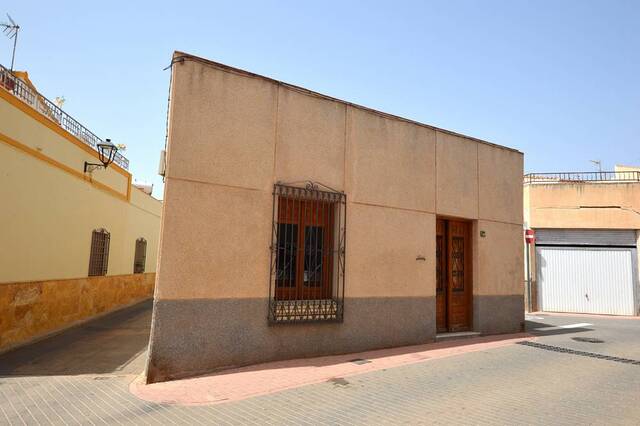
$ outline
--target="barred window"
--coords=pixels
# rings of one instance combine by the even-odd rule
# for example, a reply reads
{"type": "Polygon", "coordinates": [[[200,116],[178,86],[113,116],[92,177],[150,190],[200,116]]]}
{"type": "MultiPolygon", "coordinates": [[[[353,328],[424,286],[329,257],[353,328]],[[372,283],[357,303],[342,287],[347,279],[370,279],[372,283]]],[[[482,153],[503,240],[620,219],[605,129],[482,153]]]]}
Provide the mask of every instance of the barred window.
{"type": "Polygon", "coordinates": [[[110,235],[108,231],[104,229],[97,229],[92,232],[91,246],[88,276],[102,276],[107,275],[109,251],[110,235]]]}
{"type": "Polygon", "coordinates": [[[134,261],[134,265],[133,269],[134,274],[145,273],[146,257],[146,253],[147,243],[146,239],[141,237],[136,240],[135,248],[134,261]]]}
{"type": "Polygon", "coordinates": [[[269,321],[273,323],[286,322],[343,321],[345,240],[346,222],[346,194],[331,190],[320,190],[317,184],[310,182],[304,187],[299,187],[276,184],[273,193],[273,226],[271,250],[271,264],[269,321]]]}

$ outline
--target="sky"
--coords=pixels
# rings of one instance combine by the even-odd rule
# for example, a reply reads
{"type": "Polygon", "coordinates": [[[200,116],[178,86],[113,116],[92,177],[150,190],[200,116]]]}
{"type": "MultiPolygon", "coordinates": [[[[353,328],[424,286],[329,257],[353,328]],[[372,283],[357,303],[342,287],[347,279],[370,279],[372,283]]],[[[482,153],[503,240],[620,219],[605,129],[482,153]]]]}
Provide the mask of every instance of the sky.
{"type": "MultiPolygon", "coordinates": [[[[159,156],[165,142],[169,70],[165,70],[175,49],[261,74],[348,101],[521,150],[525,155],[525,172],[588,171],[597,169],[589,160],[601,160],[603,170],[612,170],[615,164],[640,164],[640,1],[537,0],[485,1],[208,1],[44,2],[26,0],[2,3],[0,15],[8,12],[20,26],[15,69],[25,70],[43,95],[51,99],[62,95],[66,100],[63,109],[99,136],[126,145],[134,179],[154,184],[154,196],[162,199],[162,178],[157,175],[159,156]]],[[[0,35],[0,64],[10,65],[12,41],[0,35]]]]}

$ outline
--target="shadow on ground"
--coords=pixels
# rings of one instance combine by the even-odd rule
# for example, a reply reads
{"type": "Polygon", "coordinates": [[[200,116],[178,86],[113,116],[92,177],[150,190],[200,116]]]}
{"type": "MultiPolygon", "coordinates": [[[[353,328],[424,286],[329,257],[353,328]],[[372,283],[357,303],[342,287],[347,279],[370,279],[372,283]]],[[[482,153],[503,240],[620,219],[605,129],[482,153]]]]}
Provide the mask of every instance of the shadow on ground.
{"type": "Polygon", "coordinates": [[[526,324],[525,329],[526,332],[536,336],[548,336],[555,335],[572,334],[576,333],[593,331],[595,329],[588,327],[564,328],[555,325],[550,323],[538,322],[530,320],[526,320],[526,324]]]}
{"type": "Polygon", "coordinates": [[[148,344],[153,301],[149,300],[80,325],[39,342],[0,355],[0,376],[43,376],[56,375],[60,376],[90,374],[88,375],[111,374],[137,374],[143,371],[146,352],[148,344]]]}

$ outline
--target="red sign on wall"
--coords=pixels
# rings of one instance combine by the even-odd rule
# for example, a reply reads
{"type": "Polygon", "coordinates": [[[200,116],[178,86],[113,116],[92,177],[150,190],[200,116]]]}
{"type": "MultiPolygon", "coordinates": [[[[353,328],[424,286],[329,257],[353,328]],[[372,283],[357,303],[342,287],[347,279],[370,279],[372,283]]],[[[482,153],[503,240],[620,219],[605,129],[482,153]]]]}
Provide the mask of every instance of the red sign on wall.
{"type": "Polygon", "coordinates": [[[535,231],[531,229],[526,229],[525,232],[525,242],[528,244],[533,244],[535,241],[535,231]]]}

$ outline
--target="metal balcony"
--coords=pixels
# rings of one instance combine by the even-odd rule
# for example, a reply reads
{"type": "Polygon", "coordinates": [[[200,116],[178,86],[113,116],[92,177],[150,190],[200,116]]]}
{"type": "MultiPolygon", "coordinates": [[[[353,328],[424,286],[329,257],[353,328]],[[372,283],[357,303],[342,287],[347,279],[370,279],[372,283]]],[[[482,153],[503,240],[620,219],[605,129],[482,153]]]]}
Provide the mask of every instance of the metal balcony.
{"type": "MultiPolygon", "coordinates": [[[[57,124],[97,152],[97,145],[104,142],[100,138],[58,107],[57,105],[42,95],[24,82],[4,66],[0,65],[0,88],[6,90],[36,110],[41,114],[57,124]]],[[[129,167],[129,160],[119,153],[115,153],[114,163],[115,163],[127,171],[129,167]]]]}

